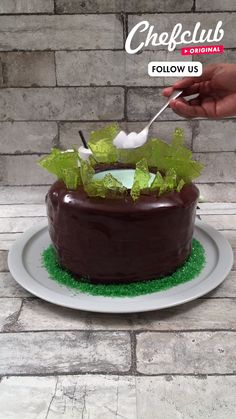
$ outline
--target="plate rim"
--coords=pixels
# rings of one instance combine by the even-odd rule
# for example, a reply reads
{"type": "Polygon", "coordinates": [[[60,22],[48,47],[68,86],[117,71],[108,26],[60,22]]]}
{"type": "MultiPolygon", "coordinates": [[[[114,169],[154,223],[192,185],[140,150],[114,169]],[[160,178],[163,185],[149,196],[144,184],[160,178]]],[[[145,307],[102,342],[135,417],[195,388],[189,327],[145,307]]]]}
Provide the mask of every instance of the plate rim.
{"type": "MultiPolygon", "coordinates": [[[[104,308],[102,310],[95,307],[85,308],[82,303],[81,307],[73,305],[73,296],[69,297],[71,304],[67,302],[63,303],[57,301],[58,293],[54,290],[50,290],[42,284],[37,283],[36,291],[35,287],[36,280],[26,269],[23,262],[23,255],[25,247],[31,238],[39,232],[47,228],[47,220],[36,224],[25,231],[14,243],[11,247],[8,254],[8,264],[9,270],[17,283],[32,294],[43,300],[59,306],[66,307],[72,309],[99,313],[122,314],[138,313],[164,309],[187,303],[196,299],[210,292],[221,284],[231,270],[234,260],[232,248],[229,242],[221,233],[211,226],[196,218],[195,226],[207,234],[213,240],[216,245],[218,250],[223,246],[224,250],[224,256],[223,265],[221,262],[222,256],[219,251],[220,257],[212,272],[206,277],[208,287],[205,282],[205,291],[201,290],[201,283],[196,285],[192,296],[184,298],[184,294],[189,290],[184,290],[181,301],[175,301],[158,308],[158,300],[156,306],[152,304],[148,307],[135,309],[126,307],[120,310],[114,309],[113,310],[104,308]],[[212,281],[212,275],[217,273],[215,281],[212,281]],[[31,286],[26,285],[27,279],[30,280],[31,286]],[[16,268],[16,260],[19,261],[16,268]],[[40,289],[44,291],[41,294],[40,289]]],[[[129,297],[117,297],[116,300],[122,301],[129,297]]],[[[131,297],[132,300],[138,297],[146,298],[144,294],[143,296],[131,297]]],[[[91,299],[98,297],[90,295],[91,299]]],[[[75,294],[78,298],[79,293],[75,294]]],[[[102,297],[106,299],[111,297],[102,297]]],[[[162,292],[168,292],[168,290],[162,292]]]]}

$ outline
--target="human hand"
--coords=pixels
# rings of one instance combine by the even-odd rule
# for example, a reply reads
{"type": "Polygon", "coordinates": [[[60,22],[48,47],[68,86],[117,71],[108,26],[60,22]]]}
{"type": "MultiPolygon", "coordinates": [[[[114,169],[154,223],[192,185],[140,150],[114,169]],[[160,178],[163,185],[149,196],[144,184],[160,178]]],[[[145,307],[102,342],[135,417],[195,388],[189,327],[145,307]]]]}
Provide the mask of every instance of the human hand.
{"type": "Polygon", "coordinates": [[[211,118],[215,119],[230,116],[236,116],[236,64],[209,64],[203,70],[203,74],[199,77],[187,77],[177,82],[171,87],[165,88],[162,93],[165,96],[169,97],[175,89],[184,89],[183,95],[184,97],[197,94],[198,96],[188,101],[181,97],[170,102],[170,107],[179,115],[186,118],[194,118],[198,117],[211,118]]]}

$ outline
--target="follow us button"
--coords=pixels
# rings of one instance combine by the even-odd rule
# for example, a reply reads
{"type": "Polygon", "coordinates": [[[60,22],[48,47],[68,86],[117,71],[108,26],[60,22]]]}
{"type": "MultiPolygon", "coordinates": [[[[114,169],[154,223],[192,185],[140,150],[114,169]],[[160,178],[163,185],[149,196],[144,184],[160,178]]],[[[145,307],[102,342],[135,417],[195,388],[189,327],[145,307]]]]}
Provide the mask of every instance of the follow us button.
{"type": "Polygon", "coordinates": [[[197,77],[202,75],[202,63],[198,62],[170,62],[166,61],[162,62],[158,62],[152,61],[154,62],[149,62],[148,67],[148,73],[150,77],[187,77],[197,77]]]}

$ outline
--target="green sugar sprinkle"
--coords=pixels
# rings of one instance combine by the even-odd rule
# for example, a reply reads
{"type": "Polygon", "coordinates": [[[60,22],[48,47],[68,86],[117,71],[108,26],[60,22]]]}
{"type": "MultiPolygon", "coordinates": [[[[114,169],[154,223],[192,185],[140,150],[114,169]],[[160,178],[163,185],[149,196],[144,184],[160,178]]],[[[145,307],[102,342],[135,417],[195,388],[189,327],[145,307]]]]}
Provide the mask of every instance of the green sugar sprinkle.
{"type": "Polygon", "coordinates": [[[128,284],[94,284],[83,278],[79,280],[74,279],[70,273],[59,265],[56,253],[52,245],[51,245],[43,251],[42,256],[43,264],[49,274],[50,278],[67,287],[78,291],[96,296],[119,297],[132,297],[166,290],[173,287],[191,280],[199,275],[205,264],[205,252],[203,247],[197,239],[193,239],[192,246],[192,250],[191,254],[183,266],[176,270],[173,274],[157,279],[141,282],[136,282],[128,284]]]}

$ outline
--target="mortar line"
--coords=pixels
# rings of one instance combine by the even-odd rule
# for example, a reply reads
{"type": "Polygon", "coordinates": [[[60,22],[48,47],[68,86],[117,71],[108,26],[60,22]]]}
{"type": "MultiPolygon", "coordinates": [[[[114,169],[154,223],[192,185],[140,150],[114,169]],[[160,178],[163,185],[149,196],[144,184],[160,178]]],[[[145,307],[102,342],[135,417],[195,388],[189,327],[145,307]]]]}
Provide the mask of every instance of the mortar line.
{"type": "Polygon", "coordinates": [[[171,377],[169,376],[178,377],[191,377],[195,378],[212,377],[236,377],[235,372],[231,373],[182,373],[180,372],[176,373],[172,372],[151,374],[143,373],[137,371],[135,374],[130,374],[129,371],[122,372],[120,371],[100,371],[96,372],[92,371],[82,371],[76,370],[78,371],[68,372],[58,371],[46,373],[41,373],[37,372],[33,373],[25,372],[19,373],[1,374],[0,380],[4,378],[23,377],[42,377],[69,376],[67,377],[74,376],[94,375],[97,376],[125,376],[136,377],[134,376],[141,377],[171,377]]]}
{"type": "MultiPolygon", "coordinates": [[[[95,51],[97,52],[104,51],[108,51],[112,52],[121,51],[125,52],[123,48],[94,48],[74,49],[76,48],[68,49],[64,48],[60,49],[54,48],[35,49],[31,49],[11,48],[13,49],[8,49],[0,50],[0,54],[7,53],[12,53],[17,52],[28,53],[59,52],[76,52],[80,53],[87,52],[91,52],[95,51]]],[[[166,48],[160,46],[158,49],[152,48],[153,49],[147,48],[145,48],[143,52],[167,52],[166,48]]],[[[235,51],[236,49],[236,48],[232,46],[233,47],[224,47],[224,51],[235,51]]],[[[177,48],[174,52],[181,52],[181,48],[177,48]]],[[[201,54],[195,54],[198,55],[203,55],[201,54]]],[[[217,55],[221,55],[219,54],[214,54],[217,55]]]]}
{"type": "MultiPolygon", "coordinates": [[[[63,125],[68,124],[83,123],[112,123],[113,119],[107,120],[109,119],[101,119],[97,120],[91,119],[71,119],[67,120],[63,119],[32,119],[20,120],[13,119],[9,120],[0,120],[0,124],[4,124],[23,123],[21,124],[30,123],[45,123],[52,124],[56,122],[58,122],[63,125]]],[[[163,119],[157,122],[160,123],[166,124],[170,122],[177,123],[189,124],[190,121],[187,121],[183,119],[163,119]]],[[[137,121],[137,120],[128,121],[132,123],[138,123],[136,122],[144,123],[148,120],[141,118],[137,121]]],[[[203,118],[202,119],[198,118],[200,119],[195,120],[200,122],[204,121],[208,123],[217,122],[217,120],[213,120],[207,121],[203,118]]],[[[236,124],[236,118],[228,118],[227,121],[235,122],[236,124]]],[[[226,122],[226,120],[223,121],[226,122]]]]}
{"type": "Polygon", "coordinates": [[[53,51],[54,63],[54,67],[55,77],[56,87],[58,87],[57,72],[56,56],[56,51],[53,51]]]}
{"type": "MultiPolygon", "coordinates": [[[[36,16],[53,16],[57,17],[70,16],[82,16],[80,17],[89,16],[96,16],[94,17],[101,16],[110,15],[117,16],[124,11],[120,9],[119,11],[107,12],[104,11],[99,13],[95,12],[85,12],[81,13],[75,12],[57,13],[51,12],[44,12],[22,13],[1,13],[0,16],[29,16],[29,17],[36,16]]],[[[126,10],[127,15],[138,17],[145,15],[151,15],[149,16],[156,15],[183,15],[187,14],[191,15],[195,11],[197,14],[202,15],[211,13],[218,14],[222,14],[229,13],[233,15],[236,14],[236,11],[228,9],[222,10],[212,10],[214,9],[204,10],[193,10],[194,4],[190,10],[180,11],[165,11],[135,12],[130,12],[126,10]]]]}
{"type": "Polygon", "coordinates": [[[131,347],[131,365],[130,372],[134,373],[134,375],[137,371],[137,363],[136,346],[136,337],[134,329],[133,332],[131,329],[130,333],[131,347]]]}
{"type": "MultiPolygon", "coordinates": [[[[84,329],[50,329],[34,330],[30,330],[4,331],[0,333],[0,336],[8,334],[16,335],[21,334],[43,334],[52,333],[60,335],[61,332],[68,333],[74,332],[88,335],[93,334],[102,334],[111,335],[114,333],[118,333],[121,335],[131,335],[131,334],[136,336],[142,334],[174,334],[178,333],[181,334],[185,333],[189,334],[206,333],[210,333],[215,334],[220,332],[224,332],[232,334],[236,334],[236,328],[217,328],[213,329],[208,327],[209,328],[189,329],[191,328],[179,329],[178,328],[169,330],[168,328],[160,330],[147,329],[147,328],[143,329],[133,330],[128,328],[126,329],[96,329],[92,330],[84,329]]],[[[132,336],[132,345],[134,344],[133,348],[137,347],[136,346],[132,336]]],[[[22,299],[28,299],[26,297],[22,299]]]]}

